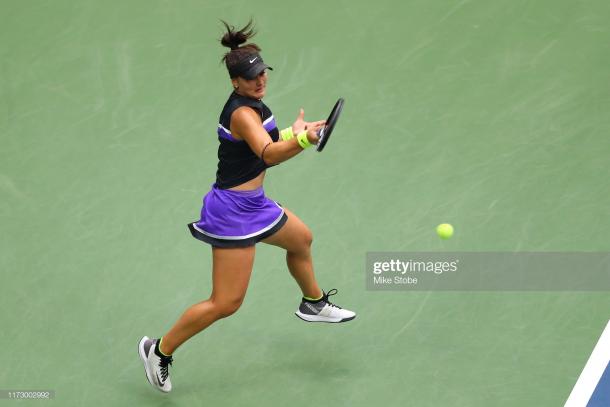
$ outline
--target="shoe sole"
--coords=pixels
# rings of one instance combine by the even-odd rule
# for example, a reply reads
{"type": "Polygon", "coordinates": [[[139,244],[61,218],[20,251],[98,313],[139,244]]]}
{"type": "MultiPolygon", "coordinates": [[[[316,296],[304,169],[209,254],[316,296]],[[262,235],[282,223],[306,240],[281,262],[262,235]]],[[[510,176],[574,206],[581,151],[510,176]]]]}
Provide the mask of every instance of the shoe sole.
{"type": "Polygon", "coordinates": [[[340,319],[336,318],[334,319],[330,319],[327,317],[322,317],[315,315],[310,315],[304,314],[298,311],[294,313],[296,314],[295,315],[302,320],[308,322],[317,322],[334,323],[338,323],[347,322],[352,320],[355,319],[356,315],[355,315],[351,317],[340,319]]]}

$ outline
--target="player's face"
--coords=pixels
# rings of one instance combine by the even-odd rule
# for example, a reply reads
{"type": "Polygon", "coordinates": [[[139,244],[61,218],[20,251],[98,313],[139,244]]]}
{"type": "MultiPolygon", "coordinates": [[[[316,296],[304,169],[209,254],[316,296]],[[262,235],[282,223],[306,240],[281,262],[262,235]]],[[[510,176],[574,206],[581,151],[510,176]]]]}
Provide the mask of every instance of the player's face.
{"type": "Polygon", "coordinates": [[[234,78],[234,86],[237,85],[237,93],[241,95],[249,97],[255,99],[262,99],[264,96],[266,91],[267,75],[266,69],[255,78],[250,80],[240,77],[234,78]]]}

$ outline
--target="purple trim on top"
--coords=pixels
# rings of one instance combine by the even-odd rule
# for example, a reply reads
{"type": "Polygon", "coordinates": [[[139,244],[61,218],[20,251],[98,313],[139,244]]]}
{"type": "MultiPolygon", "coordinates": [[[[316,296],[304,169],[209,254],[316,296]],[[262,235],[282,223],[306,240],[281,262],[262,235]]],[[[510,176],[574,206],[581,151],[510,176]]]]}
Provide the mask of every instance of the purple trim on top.
{"type": "Polygon", "coordinates": [[[221,125],[219,123],[217,131],[219,137],[226,139],[233,142],[237,142],[241,141],[234,138],[231,133],[227,130],[221,125]]]}
{"type": "Polygon", "coordinates": [[[272,115],[271,118],[271,120],[263,124],[263,126],[268,133],[270,132],[277,127],[275,119],[272,115]]]}
{"type": "MultiPolygon", "coordinates": [[[[217,130],[218,136],[227,140],[234,142],[240,142],[244,140],[239,140],[233,137],[231,133],[219,123],[217,130]]],[[[275,118],[272,116],[263,123],[264,128],[269,134],[273,129],[277,128],[275,118]]]]}

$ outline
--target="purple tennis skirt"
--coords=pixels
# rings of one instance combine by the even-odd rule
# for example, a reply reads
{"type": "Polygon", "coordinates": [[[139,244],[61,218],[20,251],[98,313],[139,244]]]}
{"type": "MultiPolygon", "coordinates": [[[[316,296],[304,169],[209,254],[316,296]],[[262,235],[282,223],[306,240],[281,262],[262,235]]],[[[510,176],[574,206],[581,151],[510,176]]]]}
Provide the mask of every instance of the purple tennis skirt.
{"type": "Polygon", "coordinates": [[[220,189],[214,184],[211,189],[204,197],[199,221],[187,224],[193,237],[216,247],[244,247],[251,246],[277,232],[287,221],[287,216],[283,208],[276,202],[266,197],[262,186],[254,190],[242,191],[220,189]]]}

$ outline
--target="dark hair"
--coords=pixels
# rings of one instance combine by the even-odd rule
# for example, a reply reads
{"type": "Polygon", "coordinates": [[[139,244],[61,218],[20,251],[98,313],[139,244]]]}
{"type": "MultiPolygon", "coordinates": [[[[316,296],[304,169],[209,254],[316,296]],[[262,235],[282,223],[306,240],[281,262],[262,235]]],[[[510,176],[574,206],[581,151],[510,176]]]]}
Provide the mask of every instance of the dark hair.
{"type": "Polygon", "coordinates": [[[240,45],[246,42],[256,34],[253,21],[251,19],[242,29],[238,30],[223,20],[221,20],[227,31],[220,40],[222,45],[231,49],[231,50],[222,57],[221,61],[225,63],[229,72],[231,68],[250,55],[255,54],[261,51],[260,47],[253,43],[249,43],[240,47],[240,45]]]}

